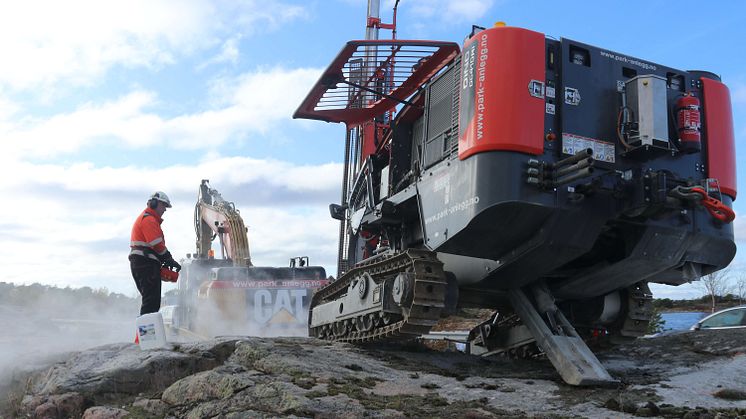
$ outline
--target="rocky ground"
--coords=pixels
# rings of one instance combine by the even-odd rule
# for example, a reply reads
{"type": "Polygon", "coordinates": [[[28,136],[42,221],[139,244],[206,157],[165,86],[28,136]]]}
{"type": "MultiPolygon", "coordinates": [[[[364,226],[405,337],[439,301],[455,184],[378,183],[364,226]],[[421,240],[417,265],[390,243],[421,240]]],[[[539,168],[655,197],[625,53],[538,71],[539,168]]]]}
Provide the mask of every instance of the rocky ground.
{"type": "Polygon", "coordinates": [[[576,388],[563,384],[547,359],[515,360],[500,358],[485,359],[456,352],[439,352],[422,345],[359,347],[304,338],[222,338],[203,342],[179,344],[169,349],[142,351],[134,344],[111,344],[67,355],[49,368],[17,373],[1,392],[4,396],[1,417],[76,418],[141,418],[350,417],[438,417],[465,418],[514,417],[627,417],[644,416],[702,418],[746,417],[746,330],[695,332],[638,341],[598,353],[599,357],[620,383],[610,388],[576,388]]]}

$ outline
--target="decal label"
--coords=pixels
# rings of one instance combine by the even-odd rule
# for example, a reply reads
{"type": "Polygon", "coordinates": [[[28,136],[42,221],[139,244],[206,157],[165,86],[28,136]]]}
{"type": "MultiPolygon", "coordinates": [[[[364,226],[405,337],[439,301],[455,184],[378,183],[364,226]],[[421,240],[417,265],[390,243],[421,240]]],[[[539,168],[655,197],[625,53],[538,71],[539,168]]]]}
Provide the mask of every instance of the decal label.
{"type": "Polygon", "coordinates": [[[573,155],[581,150],[589,148],[593,150],[593,158],[598,161],[611,163],[615,163],[615,145],[609,142],[605,142],[600,140],[568,133],[562,133],[562,153],[573,155]]]}
{"type": "Polygon", "coordinates": [[[573,88],[569,87],[565,87],[564,95],[564,99],[565,103],[571,105],[576,106],[580,104],[581,98],[580,94],[578,89],[573,88]]]}
{"type": "Polygon", "coordinates": [[[657,66],[637,59],[621,55],[616,54],[611,52],[600,50],[600,56],[612,59],[622,63],[628,64],[639,67],[645,70],[650,70],[654,71],[657,70],[657,66]]]}
{"type": "Polygon", "coordinates": [[[436,193],[443,191],[444,199],[444,204],[447,205],[450,200],[450,175],[446,174],[436,179],[433,185],[433,192],[436,193]]]}
{"type": "Polygon", "coordinates": [[[545,91],[546,97],[549,98],[555,98],[555,88],[551,86],[546,86],[545,91]]]}
{"type": "Polygon", "coordinates": [[[484,31],[479,34],[477,39],[464,49],[462,59],[462,81],[460,99],[462,104],[459,121],[459,138],[463,137],[466,131],[473,129],[474,141],[483,140],[484,134],[486,104],[485,97],[486,91],[485,84],[489,54],[488,41],[488,32],[484,31]]]}
{"type": "Polygon", "coordinates": [[[549,114],[554,115],[555,113],[555,105],[551,103],[546,103],[546,113],[549,114]]]}
{"type": "Polygon", "coordinates": [[[292,288],[318,288],[328,284],[329,280],[313,280],[299,279],[297,280],[234,280],[229,283],[225,281],[228,286],[220,287],[212,287],[215,288],[238,288],[261,289],[292,288]]]}
{"type": "Polygon", "coordinates": [[[445,209],[444,209],[433,215],[425,219],[425,225],[432,223],[461,211],[464,211],[478,204],[480,200],[478,196],[474,196],[474,197],[466,199],[445,209]]]}
{"type": "Polygon", "coordinates": [[[540,81],[536,80],[531,80],[528,86],[529,94],[533,97],[543,99],[544,95],[544,83],[540,81]]]}
{"type": "Polygon", "coordinates": [[[155,324],[147,324],[138,327],[139,331],[139,339],[141,342],[145,342],[149,341],[156,340],[155,331],[155,324]]]}

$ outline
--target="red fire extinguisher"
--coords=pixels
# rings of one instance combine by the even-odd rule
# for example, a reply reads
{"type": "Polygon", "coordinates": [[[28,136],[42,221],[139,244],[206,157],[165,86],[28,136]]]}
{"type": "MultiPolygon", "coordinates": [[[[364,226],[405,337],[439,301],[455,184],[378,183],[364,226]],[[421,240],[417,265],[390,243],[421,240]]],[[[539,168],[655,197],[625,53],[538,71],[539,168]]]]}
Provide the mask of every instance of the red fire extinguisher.
{"type": "Polygon", "coordinates": [[[675,110],[676,110],[680,150],[687,152],[695,152],[701,150],[701,127],[700,104],[700,100],[690,92],[676,100],[675,110]]]}

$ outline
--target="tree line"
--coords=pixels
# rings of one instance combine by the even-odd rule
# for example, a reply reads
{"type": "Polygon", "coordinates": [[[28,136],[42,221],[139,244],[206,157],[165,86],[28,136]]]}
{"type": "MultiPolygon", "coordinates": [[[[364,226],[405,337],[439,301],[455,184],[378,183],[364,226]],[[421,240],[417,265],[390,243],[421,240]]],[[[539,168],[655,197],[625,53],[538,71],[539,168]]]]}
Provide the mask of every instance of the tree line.
{"type": "Polygon", "coordinates": [[[735,275],[729,267],[724,269],[711,273],[702,277],[699,282],[700,286],[704,293],[703,297],[709,300],[709,311],[714,312],[718,309],[719,305],[724,303],[727,307],[738,304],[743,304],[746,299],[746,278],[743,274],[735,275]],[[725,297],[730,297],[731,300],[723,301],[725,297]]]}
{"type": "Polygon", "coordinates": [[[139,298],[132,298],[120,293],[111,293],[104,287],[95,289],[88,287],[74,288],[68,287],[62,288],[36,283],[29,285],[18,285],[4,282],[0,282],[0,305],[7,310],[45,316],[66,318],[96,315],[117,316],[137,316],[139,304],[139,298]]]}

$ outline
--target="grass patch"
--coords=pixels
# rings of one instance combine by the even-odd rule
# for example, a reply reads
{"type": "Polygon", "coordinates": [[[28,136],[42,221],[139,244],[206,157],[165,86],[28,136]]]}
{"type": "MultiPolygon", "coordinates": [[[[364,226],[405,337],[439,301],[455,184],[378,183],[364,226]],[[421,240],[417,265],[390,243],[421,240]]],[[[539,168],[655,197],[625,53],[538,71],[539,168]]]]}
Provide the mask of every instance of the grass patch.
{"type": "Polygon", "coordinates": [[[314,399],[329,396],[328,392],[319,390],[314,390],[312,391],[306,392],[304,396],[310,399],[314,399]]]}
{"type": "Polygon", "coordinates": [[[450,403],[444,398],[436,394],[423,396],[406,394],[391,396],[383,396],[370,394],[362,387],[351,382],[343,384],[330,383],[328,389],[328,395],[333,396],[339,394],[344,394],[351,398],[356,400],[368,410],[379,411],[390,409],[401,412],[407,417],[484,417],[484,411],[500,416],[507,416],[515,413],[505,411],[489,406],[487,398],[470,401],[458,401],[450,403]]]}

